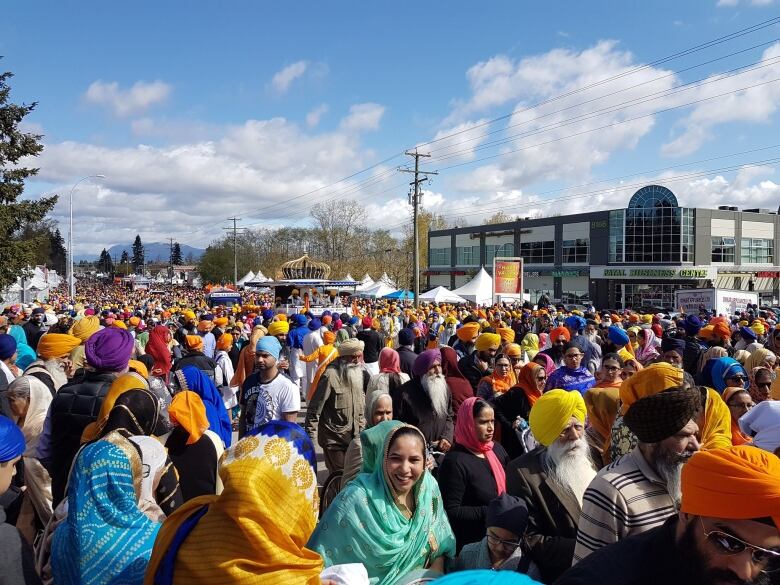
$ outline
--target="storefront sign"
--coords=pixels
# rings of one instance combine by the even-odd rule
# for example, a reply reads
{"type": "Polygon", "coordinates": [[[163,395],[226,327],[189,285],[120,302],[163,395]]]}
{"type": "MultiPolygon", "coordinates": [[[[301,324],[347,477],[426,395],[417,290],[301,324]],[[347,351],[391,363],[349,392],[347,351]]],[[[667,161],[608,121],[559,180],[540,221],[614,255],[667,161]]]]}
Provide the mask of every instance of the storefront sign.
{"type": "Polygon", "coordinates": [[[604,229],[608,227],[608,221],[606,220],[594,220],[596,221],[591,221],[590,224],[591,229],[604,229]]]}
{"type": "Polygon", "coordinates": [[[577,269],[572,269],[570,270],[553,270],[550,274],[554,277],[559,277],[563,278],[568,277],[573,277],[588,276],[590,272],[586,269],[581,270],[577,269]]]}
{"type": "Polygon", "coordinates": [[[501,258],[494,258],[493,273],[493,296],[504,298],[522,298],[523,288],[523,262],[521,257],[501,258]]]}
{"type": "Polygon", "coordinates": [[[756,278],[780,278],[780,272],[776,271],[760,271],[755,273],[756,278]]]}
{"type": "Polygon", "coordinates": [[[653,279],[676,280],[714,280],[717,276],[717,268],[713,266],[624,266],[620,267],[592,266],[590,272],[590,277],[596,279],[653,279]]]}

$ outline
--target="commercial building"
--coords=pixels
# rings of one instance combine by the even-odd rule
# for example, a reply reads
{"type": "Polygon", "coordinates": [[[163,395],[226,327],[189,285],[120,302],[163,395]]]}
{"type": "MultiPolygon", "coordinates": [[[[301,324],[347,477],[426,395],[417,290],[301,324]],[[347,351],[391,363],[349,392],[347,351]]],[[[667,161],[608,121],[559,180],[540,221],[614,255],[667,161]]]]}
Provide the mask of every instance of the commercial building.
{"type": "Polygon", "coordinates": [[[642,306],[673,308],[673,291],[682,288],[718,288],[757,291],[763,303],[776,305],[779,295],[780,269],[778,265],[780,217],[776,211],[721,206],[717,209],[680,207],[672,191],[660,185],[649,185],[637,190],[626,208],[535,219],[522,219],[505,223],[431,231],[428,236],[428,269],[425,274],[429,288],[441,285],[454,288],[466,283],[482,265],[490,273],[495,256],[521,256],[524,260],[524,287],[534,301],[542,294],[565,303],[592,302],[596,307],[635,308],[642,306]]]}

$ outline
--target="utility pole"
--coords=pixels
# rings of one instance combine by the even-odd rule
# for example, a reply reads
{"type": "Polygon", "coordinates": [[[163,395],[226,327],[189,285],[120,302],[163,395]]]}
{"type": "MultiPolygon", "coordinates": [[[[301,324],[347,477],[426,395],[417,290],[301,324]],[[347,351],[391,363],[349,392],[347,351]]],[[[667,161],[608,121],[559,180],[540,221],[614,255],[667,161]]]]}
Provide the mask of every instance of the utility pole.
{"type": "MultiPolygon", "coordinates": [[[[233,283],[237,290],[237,234],[238,230],[237,225],[237,221],[241,221],[241,218],[236,217],[226,218],[233,223],[232,231],[233,233],[234,261],[234,276],[233,283]]],[[[228,230],[231,228],[222,228],[228,230]]]]}
{"type": "Polygon", "coordinates": [[[429,157],[432,155],[420,153],[416,149],[413,151],[405,151],[406,155],[414,157],[415,165],[413,171],[409,169],[399,169],[401,172],[414,173],[414,181],[409,184],[413,186],[413,190],[410,194],[410,202],[413,208],[414,269],[413,280],[414,307],[419,308],[419,287],[420,270],[419,247],[418,210],[421,196],[420,189],[420,184],[428,180],[428,175],[435,175],[439,172],[429,171],[419,171],[419,161],[420,157],[429,157]],[[425,175],[422,179],[419,175],[425,175]]]}

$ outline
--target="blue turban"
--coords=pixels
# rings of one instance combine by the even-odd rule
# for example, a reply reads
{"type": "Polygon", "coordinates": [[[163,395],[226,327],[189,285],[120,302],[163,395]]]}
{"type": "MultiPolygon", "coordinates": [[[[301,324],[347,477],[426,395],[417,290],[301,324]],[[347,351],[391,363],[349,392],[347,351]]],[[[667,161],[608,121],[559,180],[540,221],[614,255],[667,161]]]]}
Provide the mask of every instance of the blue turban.
{"type": "Polygon", "coordinates": [[[262,311],[262,315],[263,319],[268,321],[274,318],[274,311],[270,309],[266,309],[262,311]]]}
{"type": "Polygon", "coordinates": [[[25,441],[24,436],[21,430],[13,421],[5,416],[0,415],[0,462],[3,463],[13,460],[22,455],[25,449],[25,441]]]}
{"type": "Polygon", "coordinates": [[[325,310],[324,312],[323,310],[322,317],[323,317],[332,315],[331,311],[327,310],[325,310]]]}
{"type": "Polygon", "coordinates": [[[262,325],[262,319],[259,317],[255,317],[253,320],[253,327],[260,325],[262,325]]]}
{"type": "Polygon", "coordinates": [[[315,317],[309,322],[308,326],[310,330],[315,331],[321,328],[322,327],[322,323],[320,319],[315,317]]]}
{"type": "Polygon", "coordinates": [[[458,571],[435,580],[435,585],[540,585],[542,584],[525,574],[512,571],[470,570],[458,571]]]}
{"type": "Polygon", "coordinates": [[[624,346],[629,344],[630,340],[628,335],[626,331],[619,327],[613,325],[608,328],[608,336],[609,340],[617,346],[624,346]]]}
{"type": "Polygon", "coordinates": [[[307,319],[303,314],[298,313],[294,315],[293,315],[291,319],[295,327],[299,327],[304,326],[306,325],[307,319]]]}
{"type": "Polygon", "coordinates": [[[13,356],[16,352],[17,348],[17,343],[16,339],[12,336],[8,334],[0,334],[0,360],[6,360],[13,356]]]}
{"type": "Polygon", "coordinates": [[[353,316],[349,321],[349,325],[353,326],[358,324],[359,322],[359,318],[355,316],[353,316]]]}
{"type": "Polygon", "coordinates": [[[742,326],[739,331],[741,335],[745,340],[756,341],[757,336],[754,330],[746,326],[742,326]]]}
{"type": "Polygon", "coordinates": [[[256,345],[256,352],[264,352],[272,355],[278,361],[282,348],[280,342],[275,336],[268,335],[259,339],[256,345]]]}
{"type": "Polygon", "coordinates": [[[702,323],[698,316],[694,315],[689,315],[683,322],[683,327],[689,336],[693,336],[697,335],[702,327],[702,323]]]}
{"type": "Polygon", "coordinates": [[[564,325],[579,332],[585,329],[586,324],[586,320],[578,315],[574,315],[567,317],[564,321],[564,325]]]}

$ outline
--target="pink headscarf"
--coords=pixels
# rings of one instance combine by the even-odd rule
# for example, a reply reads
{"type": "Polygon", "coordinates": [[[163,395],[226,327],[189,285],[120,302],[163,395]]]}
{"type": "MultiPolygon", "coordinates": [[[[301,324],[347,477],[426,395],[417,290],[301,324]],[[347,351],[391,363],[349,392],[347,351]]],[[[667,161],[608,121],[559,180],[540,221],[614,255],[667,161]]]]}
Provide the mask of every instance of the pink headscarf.
{"type": "Polygon", "coordinates": [[[380,373],[400,373],[400,358],[398,353],[393,348],[385,347],[380,351],[379,358],[379,365],[380,373]]]}
{"type": "Polygon", "coordinates": [[[495,480],[497,488],[497,493],[499,496],[506,492],[506,478],[504,470],[493,450],[494,443],[491,441],[484,443],[480,442],[476,436],[475,421],[473,414],[473,410],[475,402],[480,399],[476,397],[470,397],[463,401],[459,409],[455,429],[455,441],[475,454],[480,453],[484,454],[488,462],[495,480]]]}
{"type": "Polygon", "coordinates": [[[544,353],[538,352],[533,361],[540,358],[545,360],[546,365],[543,366],[548,377],[557,369],[553,360],[550,356],[544,353]]]}

